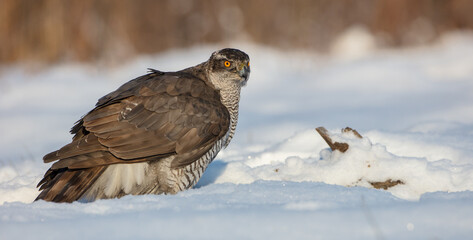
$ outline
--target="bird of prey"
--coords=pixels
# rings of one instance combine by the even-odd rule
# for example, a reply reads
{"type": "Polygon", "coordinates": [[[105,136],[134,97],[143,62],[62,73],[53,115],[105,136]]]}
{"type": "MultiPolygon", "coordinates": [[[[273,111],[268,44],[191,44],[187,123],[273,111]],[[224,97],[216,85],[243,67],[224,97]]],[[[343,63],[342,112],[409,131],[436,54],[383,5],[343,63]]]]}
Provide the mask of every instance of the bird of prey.
{"type": "Polygon", "coordinates": [[[226,48],[213,53],[207,61],[192,67],[176,72],[162,72],[151,68],[149,73],[127,82],[116,90],[99,99],[95,107],[78,121],[71,129],[72,142],[55,151],[44,156],[44,163],[54,162],[38,185],[40,192],[36,200],[41,200],[57,202],[92,201],[98,199],[117,198],[130,194],[134,195],[147,194],[173,194],[194,186],[220,150],[228,145],[234,134],[237,123],[241,88],[247,83],[250,73],[249,58],[247,54],[237,49],[226,48]]]}

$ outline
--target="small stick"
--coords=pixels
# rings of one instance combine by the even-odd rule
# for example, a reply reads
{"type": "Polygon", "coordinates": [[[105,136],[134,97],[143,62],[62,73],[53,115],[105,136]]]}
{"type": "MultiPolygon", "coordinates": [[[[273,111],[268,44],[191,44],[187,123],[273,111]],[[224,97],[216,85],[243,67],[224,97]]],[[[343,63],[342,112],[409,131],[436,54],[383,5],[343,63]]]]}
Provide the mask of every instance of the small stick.
{"type": "Polygon", "coordinates": [[[323,127],[317,127],[316,130],[326,142],[332,150],[333,151],[337,150],[343,153],[347,151],[349,147],[350,146],[346,143],[333,142],[329,135],[329,132],[323,127]]]}
{"type": "Polygon", "coordinates": [[[349,127],[345,127],[347,128],[342,129],[342,133],[352,132],[354,135],[361,139],[362,138],[361,134],[359,134],[356,130],[349,127]]]}

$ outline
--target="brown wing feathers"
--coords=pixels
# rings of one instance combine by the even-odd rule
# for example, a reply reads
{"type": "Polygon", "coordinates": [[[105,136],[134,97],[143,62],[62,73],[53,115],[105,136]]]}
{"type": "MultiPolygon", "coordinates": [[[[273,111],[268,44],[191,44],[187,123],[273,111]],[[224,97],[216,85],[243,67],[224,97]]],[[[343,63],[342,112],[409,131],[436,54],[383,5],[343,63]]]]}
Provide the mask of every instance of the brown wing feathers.
{"type": "Polygon", "coordinates": [[[180,167],[195,161],[209,150],[216,140],[221,138],[228,130],[229,124],[229,116],[227,111],[219,101],[219,94],[208,86],[204,82],[188,76],[179,76],[175,73],[168,73],[154,72],[124,84],[118,90],[107,95],[100,99],[95,109],[83,117],[74,127],[71,132],[75,134],[73,141],[60,149],[45,156],[43,161],[48,162],[56,161],[47,172],[39,184],[41,192],[37,199],[68,202],[76,200],[92,185],[109,164],[139,162],[162,156],[177,155],[173,166],[180,167]]]}

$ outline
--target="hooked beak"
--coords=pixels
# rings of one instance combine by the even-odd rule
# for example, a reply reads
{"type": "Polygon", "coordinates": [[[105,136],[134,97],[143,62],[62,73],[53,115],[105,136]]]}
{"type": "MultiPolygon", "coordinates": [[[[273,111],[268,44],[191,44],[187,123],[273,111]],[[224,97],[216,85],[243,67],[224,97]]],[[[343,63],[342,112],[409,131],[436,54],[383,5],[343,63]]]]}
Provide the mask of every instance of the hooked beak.
{"type": "Polygon", "coordinates": [[[242,65],[239,70],[239,75],[244,79],[242,80],[243,86],[244,86],[248,80],[250,73],[250,66],[249,68],[248,64],[242,64],[242,65]]]}

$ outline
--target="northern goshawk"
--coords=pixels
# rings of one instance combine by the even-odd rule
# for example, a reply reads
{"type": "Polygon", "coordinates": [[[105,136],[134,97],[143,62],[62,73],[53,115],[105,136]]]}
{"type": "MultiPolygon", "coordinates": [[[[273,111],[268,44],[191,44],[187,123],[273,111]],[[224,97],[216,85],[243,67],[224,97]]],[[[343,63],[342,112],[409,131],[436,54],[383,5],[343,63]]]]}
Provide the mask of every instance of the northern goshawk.
{"type": "Polygon", "coordinates": [[[166,72],[150,69],[150,73],[129,81],[113,92],[99,99],[94,109],[80,119],[71,130],[73,137],[72,142],[58,150],[44,156],[44,163],[54,162],[38,185],[41,191],[36,200],[43,200],[56,202],[89,201],[99,199],[120,197],[126,195],[176,193],[194,186],[220,150],[228,145],[234,134],[237,123],[241,87],[247,83],[250,71],[248,55],[240,50],[227,48],[213,53],[209,60],[198,65],[176,72],[166,72]]]}

